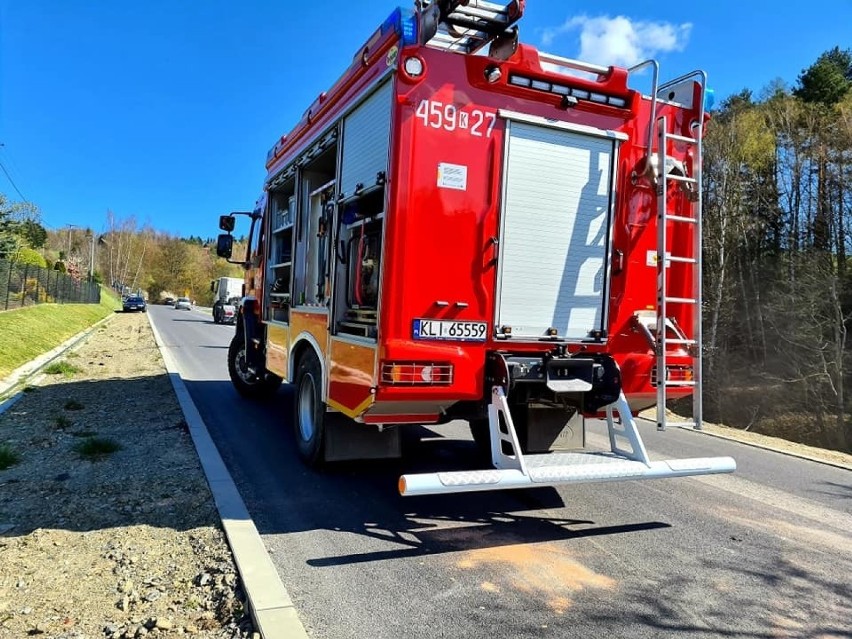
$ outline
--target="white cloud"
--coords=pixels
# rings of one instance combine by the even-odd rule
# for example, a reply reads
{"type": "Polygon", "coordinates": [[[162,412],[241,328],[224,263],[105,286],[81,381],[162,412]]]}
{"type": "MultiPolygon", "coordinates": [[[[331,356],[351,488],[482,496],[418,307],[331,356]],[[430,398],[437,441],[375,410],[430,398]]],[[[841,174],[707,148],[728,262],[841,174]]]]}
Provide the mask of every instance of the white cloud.
{"type": "Polygon", "coordinates": [[[683,50],[688,40],[692,26],[689,22],[678,25],[663,22],[633,21],[624,16],[611,17],[607,16],[591,17],[583,15],[570,18],[561,25],[545,29],[542,35],[543,46],[550,46],[559,37],[579,30],[579,52],[576,57],[582,60],[606,66],[613,65],[631,66],[647,59],[656,57],[660,53],[683,50]]]}

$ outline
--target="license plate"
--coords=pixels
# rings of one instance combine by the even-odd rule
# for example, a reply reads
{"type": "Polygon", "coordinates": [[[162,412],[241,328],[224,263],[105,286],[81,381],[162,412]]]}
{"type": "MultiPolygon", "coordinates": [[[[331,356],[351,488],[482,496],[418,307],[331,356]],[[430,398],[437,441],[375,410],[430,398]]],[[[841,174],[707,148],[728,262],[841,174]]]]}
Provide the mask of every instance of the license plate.
{"type": "Polygon", "coordinates": [[[413,338],[419,340],[442,340],[465,341],[485,341],[487,333],[487,323],[474,321],[456,321],[421,319],[414,319],[413,324],[413,338]]]}

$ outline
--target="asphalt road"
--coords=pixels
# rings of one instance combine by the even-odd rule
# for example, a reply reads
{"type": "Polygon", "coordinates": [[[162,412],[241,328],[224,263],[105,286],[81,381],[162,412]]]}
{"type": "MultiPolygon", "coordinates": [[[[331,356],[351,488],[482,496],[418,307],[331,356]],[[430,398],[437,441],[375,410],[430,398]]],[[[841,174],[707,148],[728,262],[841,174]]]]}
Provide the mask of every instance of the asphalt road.
{"type": "MultiPolygon", "coordinates": [[[[350,464],[320,475],[303,468],[296,455],[291,432],[291,391],[285,385],[272,402],[254,403],[240,399],[228,381],[225,358],[233,327],[214,325],[209,315],[152,306],[150,316],[180,366],[186,384],[240,490],[310,637],[317,639],[358,638],[687,637],[852,637],[852,472],[679,429],[658,434],[652,424],[640,425],[652,457],[732,455],[740,466],[734,475],[583,485],[461,495],[402,498],[396,492],[396,480],[401,472],[469,467],[473,445],[463,424],[455,423],[434,432],[422,427],[407,440],[402,461],[350,464]]],[[[593,424],[588,438],[594,447],[605,447],[605,427],[593,424]]]]}

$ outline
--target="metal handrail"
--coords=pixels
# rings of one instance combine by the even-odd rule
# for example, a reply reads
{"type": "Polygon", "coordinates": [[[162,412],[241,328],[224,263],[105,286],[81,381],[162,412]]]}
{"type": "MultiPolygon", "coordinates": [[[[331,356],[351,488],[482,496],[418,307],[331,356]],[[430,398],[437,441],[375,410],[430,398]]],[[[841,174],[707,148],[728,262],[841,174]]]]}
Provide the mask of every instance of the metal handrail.
{"type": "Polygon", "coordinates": [[[659,64],[656,60],[650,59],[628,68],[628,75],[645,68],[651,66],[653,70],[651,100],[650,118],[648,126],[647,145],[647,161],[650,162],[652,151],[654,132],[654,124],[656,119],[657,97],[658,92],[659,64]]]}
{"type": "Polygon", "coordinates": [[[539,52],[539,60],[549,63],[567,67],[579,71],[598,74],[600,75],[609,73],[610,67],[603,66],[574,59],[562,57],[547,53],[539,52]]]}

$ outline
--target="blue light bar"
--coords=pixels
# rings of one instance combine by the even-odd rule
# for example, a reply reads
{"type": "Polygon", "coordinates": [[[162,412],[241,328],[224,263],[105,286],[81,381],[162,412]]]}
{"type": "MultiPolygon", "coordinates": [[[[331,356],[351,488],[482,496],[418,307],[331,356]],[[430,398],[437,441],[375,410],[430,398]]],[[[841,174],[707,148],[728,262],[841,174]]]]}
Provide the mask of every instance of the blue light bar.
{"type": "Polygon", "coordinates": [[[715,103],[715,93],[713,89],[707,88],[705,90],[704,106],[705,112],[709,112],[713,107],[715,103]]]}
{"type": "Polygon", "coordinates": [[[397,7],[384,22],[381,27],[381,33],[384,34],[393,29],[397,34],[401,36],[403,46],[416,44],[418,40],[417,31],[418,24],[416,14],[409,10],[404,9],[397,7]]]}

